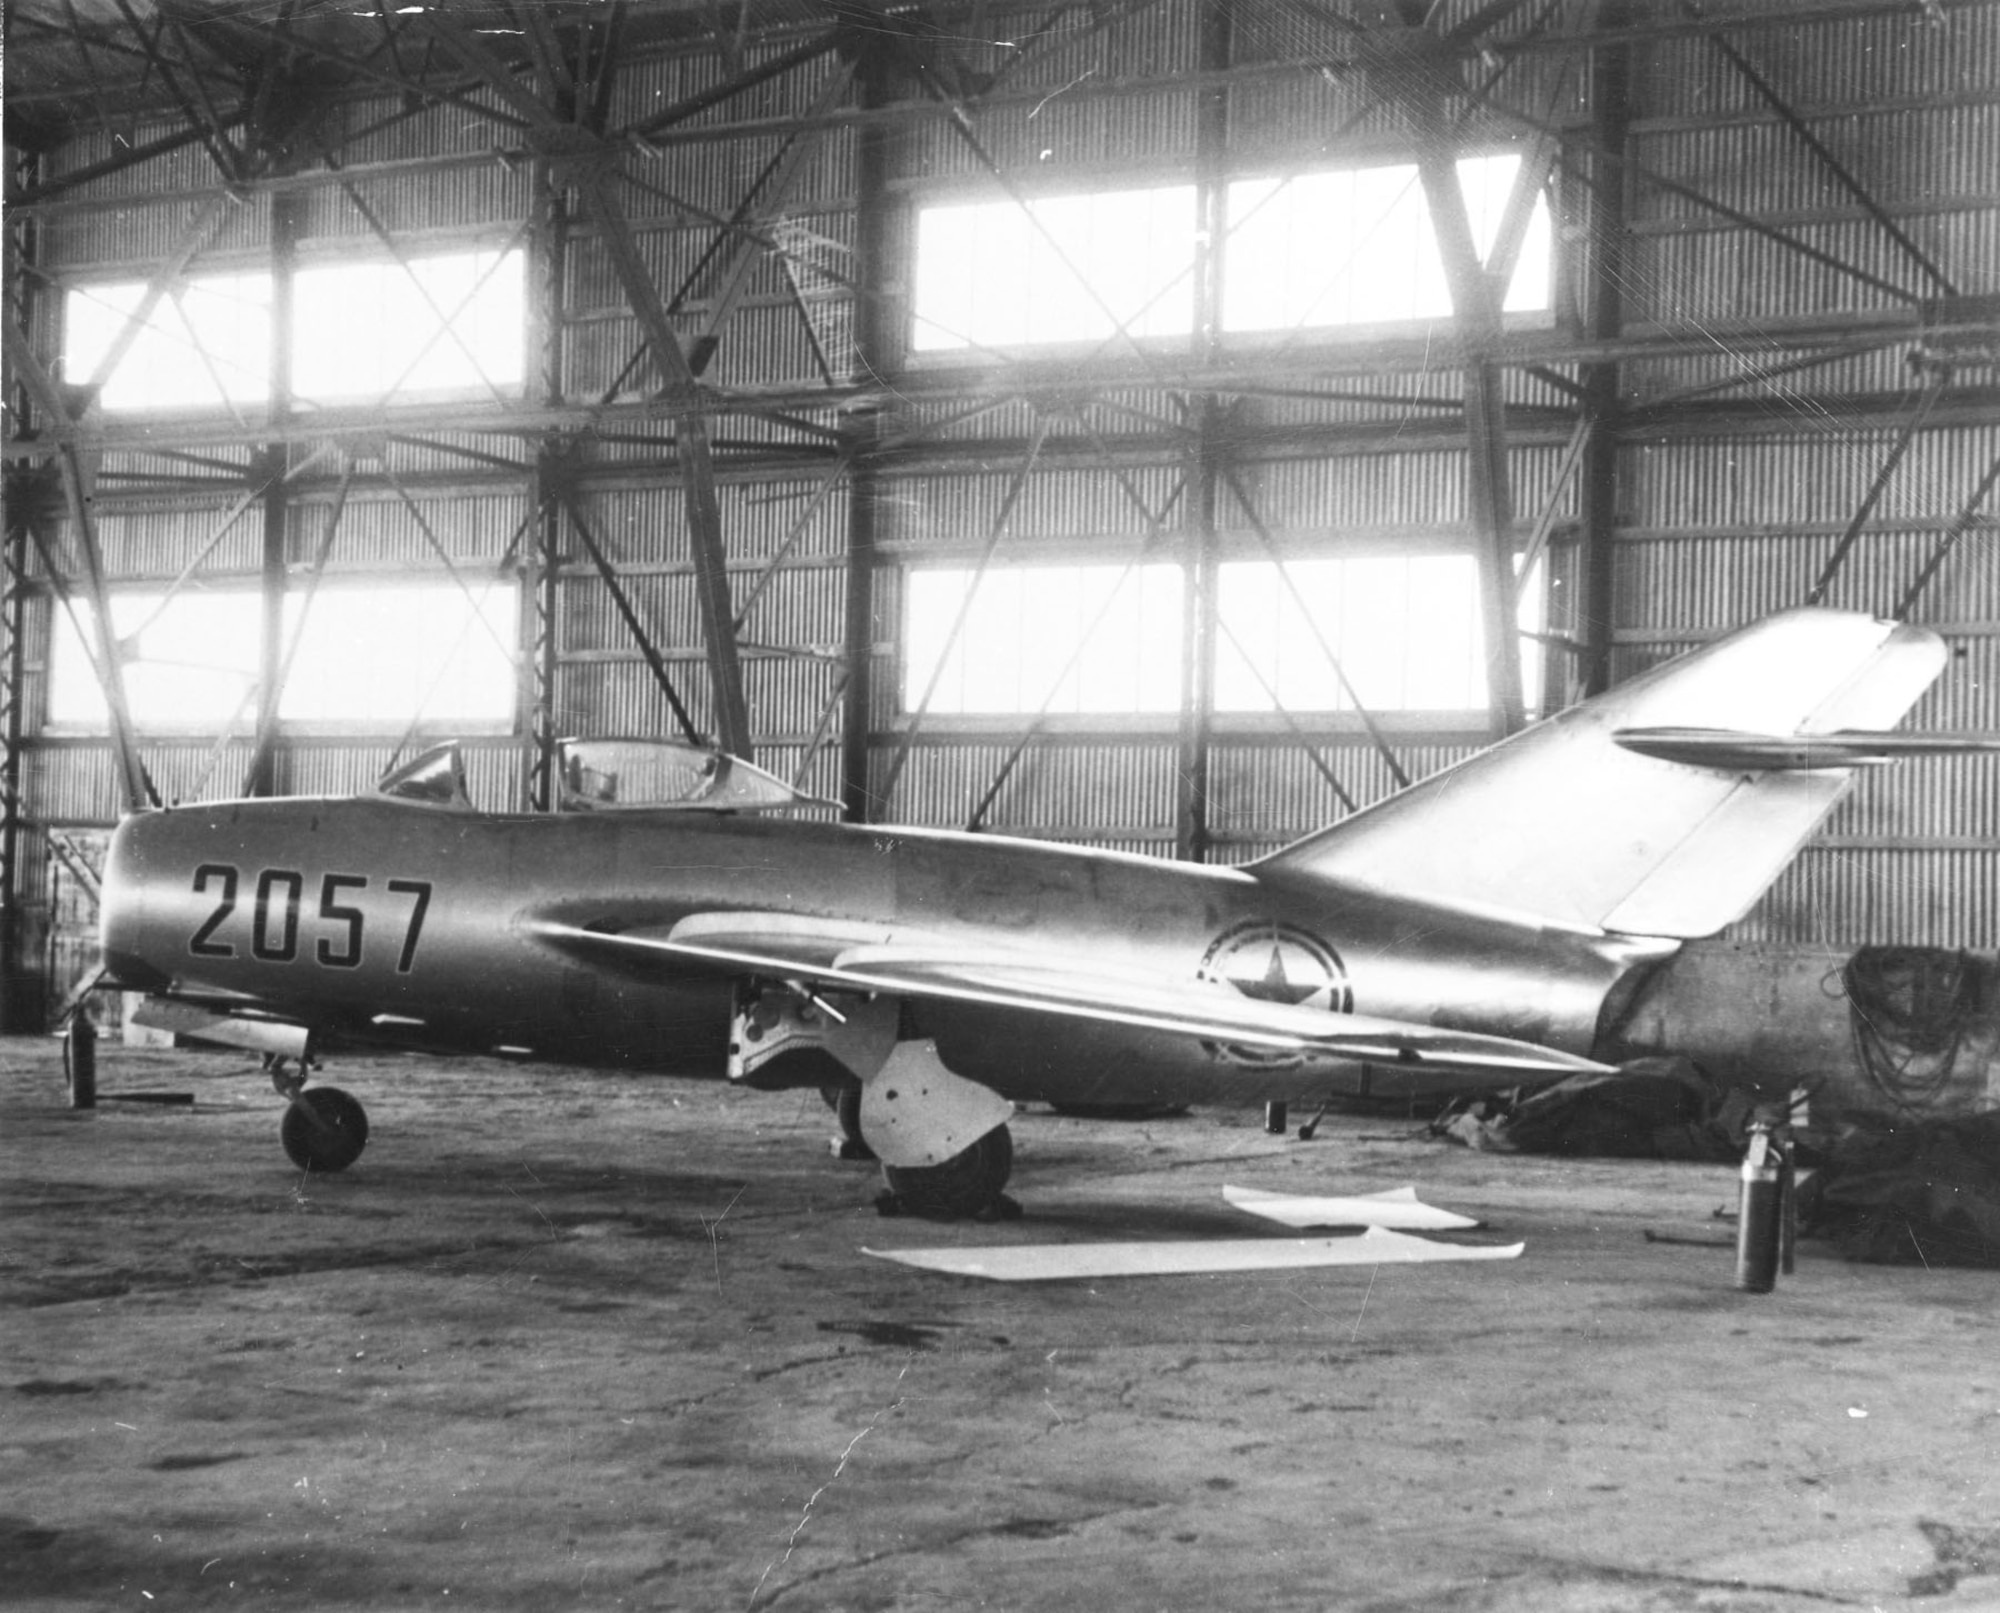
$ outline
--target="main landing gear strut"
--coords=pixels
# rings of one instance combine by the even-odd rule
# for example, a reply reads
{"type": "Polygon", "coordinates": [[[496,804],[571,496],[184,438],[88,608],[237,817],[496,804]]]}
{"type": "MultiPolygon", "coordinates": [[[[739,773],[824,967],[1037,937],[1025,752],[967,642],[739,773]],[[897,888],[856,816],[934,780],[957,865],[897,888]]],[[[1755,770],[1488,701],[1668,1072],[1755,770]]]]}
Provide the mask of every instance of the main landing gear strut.
{"type": "Polygon", "coordinates": [[[876,1201],[881,1212],[943,1219],[1019,1215],[1019,1207],[1002,1192],[1011,1172],[1013,1149],[1006,1122],[1014,1106],[985,1087],[957,1076],[943,1065],[933,1041],[901,1036],[901,1006],[892,999],[813,993],[787,988],[751,988],[739,997],[731,1033],[730,1079],[763,1091],[815,1085],[830,1093],[843,1130],[842,1158],[880,1158],[887,1191],[876,1201]]]}
{"type": "Polygon", "coordinates": [[[293,1068],[285,1057],[273,1057],[266,1063],[275,1089],[288,1103],[280,1128],[280,1141],[290,1161],[303,1172],[329,1174],[345,1170],[359,1158],[368,1140],[368,1122],[363,1105],[344,1090],[327,1086],[305,1091],[306,1071],[303,1061],[293,1068]]]}

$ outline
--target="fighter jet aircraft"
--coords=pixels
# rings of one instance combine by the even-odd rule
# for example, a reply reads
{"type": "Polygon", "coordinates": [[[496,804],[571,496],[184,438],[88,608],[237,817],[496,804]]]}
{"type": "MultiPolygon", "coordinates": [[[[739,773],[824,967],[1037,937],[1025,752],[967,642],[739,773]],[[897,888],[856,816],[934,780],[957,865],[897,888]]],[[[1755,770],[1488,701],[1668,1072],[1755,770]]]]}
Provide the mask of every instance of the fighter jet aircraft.
{"type": "Polygon", "coordinates": [[[999,1203],[1013,1157],[1007,1122],[1015,1104],[1263,1103],[1488,1087],[1591,1070],[1600,1026],[1683,939],[1714,933],[1753,904],[1866,764],[1927,747],[1889,732],[1943,668],[1946,650],[1927,629],[1815,608],[1773,617],[1550,719],[1247,867],[1201,866],[990,835],[820,821],[792,812],[805,798],[740,760],[664,745],[577,745],[566,755],[563,809],[546,814],[484,813],[469,803],[456,750],[432,751],[356,798],[249,799],[142,812],[121,824],[108,857],[102,912],[103,959],[115,985],[150,994],[149,1021],[267,1054],[289,1104],[281,1135],[302,1169],[341,1170],[362,1152],[367,1118],[353,1097],[304,1082],[321,1052],[354,1043],[504,1054],[829,1092],[884,1165],[890,1190],[915,1214],[970,1215],[999,1203]]]}

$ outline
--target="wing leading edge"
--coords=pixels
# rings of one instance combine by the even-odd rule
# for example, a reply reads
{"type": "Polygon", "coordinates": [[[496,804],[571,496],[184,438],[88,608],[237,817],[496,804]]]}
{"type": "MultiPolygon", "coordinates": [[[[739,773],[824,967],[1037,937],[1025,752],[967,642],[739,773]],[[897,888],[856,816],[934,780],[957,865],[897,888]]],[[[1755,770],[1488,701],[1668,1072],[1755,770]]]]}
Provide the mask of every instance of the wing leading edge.
{"type": "Polygon", "coordinates": [[[943,938],[894,938],[879,928],[833,922],[822,925],[787,914],[719,913],[693,915],[663,931],[636,929],[610,933],[547,920],[532,924],[534,934],[573,953],[628,965],[672,965],[754,974],[828,989],[1000,1007],[1160,1031],[1205,1040],[1378,1063],[1545,1075],[1603,1072],[1605,1065],[1526,1042],[1402,1021],[1253,1000],[1222,984],[1107,970],[1100,961],[1068,954],[1030,954],[962,945],[943,938]]]}

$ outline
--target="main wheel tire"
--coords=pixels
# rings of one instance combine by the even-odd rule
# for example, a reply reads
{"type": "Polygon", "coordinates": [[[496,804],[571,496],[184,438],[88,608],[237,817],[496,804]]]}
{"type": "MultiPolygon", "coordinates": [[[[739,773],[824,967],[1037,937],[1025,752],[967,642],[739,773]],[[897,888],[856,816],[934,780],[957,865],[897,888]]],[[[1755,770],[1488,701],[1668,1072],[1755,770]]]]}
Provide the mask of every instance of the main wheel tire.
{"type": "Polygon", "coordinates": [[[857,1083],[851,1083],[837,1090],[833,1106],[844,1140],[864,1148],[867,1144],[861,1129],[862,1087],[857,1083]]]}
{"type": "Polygon", "coordinates": [[[300,1092],[289,1104],[281,1123],[281,1141],[288,1158],[301,1170],[324,1174],[339,1172],[351,1166],[360,1156],[368,1139],[368,1121],[362,1105],[348,1093],[338,1088],[322,1087],[300,1092]]]}
{"type": "Polygon", "coordinates": [[[884,1177],[900,1212],[933,1219],[959,1219],[975,1216],[995,1206],[1011,1173],[1013,1153],[1010,1130],[1004,1124],[993,1129],[964,1150],[937,1165],[913,1167],[884,1166],[884,1177]]]}

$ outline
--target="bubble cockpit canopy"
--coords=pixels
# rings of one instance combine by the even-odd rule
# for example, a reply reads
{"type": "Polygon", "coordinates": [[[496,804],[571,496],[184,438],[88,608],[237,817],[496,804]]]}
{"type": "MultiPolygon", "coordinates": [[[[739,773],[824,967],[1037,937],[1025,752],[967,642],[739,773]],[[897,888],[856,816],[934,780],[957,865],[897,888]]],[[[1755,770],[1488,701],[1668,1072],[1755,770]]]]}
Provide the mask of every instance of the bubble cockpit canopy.
{"type": "Polygon", "coordinates": [[[672,741],[657,739],[572,739],[559,742],[561,791],[559,806],[564,811],[679,808],[720,811],[785,810],[804,806],[829,807],[838,804],[800,791],[769,773],[732,755],[672,741]]]}
{"type": "MultiPolygon", "coordinates": [[[[664,739],[571,739],[558,742],[559,782],[557,809],[566,812],[637,810],[774,811],[804,807],[837,808],[839,803],[803,792],[762,769],[726,753],[664,739]]],[[[401,801],[452,810],[473,811],[460,743],[448,740],[391,769],[374,787],[374,794],[401,801]]]]}

